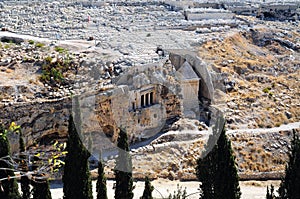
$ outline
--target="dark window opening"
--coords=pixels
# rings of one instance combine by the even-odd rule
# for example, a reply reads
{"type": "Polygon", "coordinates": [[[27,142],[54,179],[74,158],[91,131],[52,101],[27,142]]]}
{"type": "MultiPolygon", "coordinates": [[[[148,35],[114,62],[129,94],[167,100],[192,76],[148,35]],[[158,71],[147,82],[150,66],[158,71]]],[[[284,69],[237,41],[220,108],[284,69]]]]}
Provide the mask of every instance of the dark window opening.
{"type": "Polygon", "coordinates": [[[141,96],[141,107],[144,107],[145,106],[144,101],[144,97],[146,96],[142,95],[141,96]]]}
{"type": "Polygon", "coordinates": [[[151,92],[150,95],[150,105],[153,105],[154,104],[153,97],[153,92],[151,92]]]}
{"type": "Polygon", "coordinates": [[[149,93],[147,93],[146,96],[146,104],[145,102],[146,106],[149,106],[149,93]]]}

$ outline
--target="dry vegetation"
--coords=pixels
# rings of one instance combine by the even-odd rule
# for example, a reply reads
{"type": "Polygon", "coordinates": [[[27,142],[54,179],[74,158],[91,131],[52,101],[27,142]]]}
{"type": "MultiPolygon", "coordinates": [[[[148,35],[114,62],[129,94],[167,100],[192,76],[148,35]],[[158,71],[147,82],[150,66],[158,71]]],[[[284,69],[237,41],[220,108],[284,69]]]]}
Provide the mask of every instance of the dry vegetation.
{"type": "Polygon", "coordinates": [[[277,37],[278,34],[282,36],[282,40],[289,41],[293,43],[299,43],[299,33],[291,31],[290,32],[277,30],[276,32],[271,29],[258,29],[247,32],[240,32],[228,37],[223,40],[214,40],[206,42],[199,50],[199,56],[207,62],[211,64],[213,69],[227,76],[227,82],[234,82],[234,86],[231,90],[227,90],[227,104],[229,108],[227,112],[227,121],[231,129],[243,127],[248,128],[268,128],[298,121],[300,117],[299,108],[300,95],[299,84],[300,75],[299,71],[300,65],[300,53],[285,46],[281,42],[271,40],[277,37]]]}

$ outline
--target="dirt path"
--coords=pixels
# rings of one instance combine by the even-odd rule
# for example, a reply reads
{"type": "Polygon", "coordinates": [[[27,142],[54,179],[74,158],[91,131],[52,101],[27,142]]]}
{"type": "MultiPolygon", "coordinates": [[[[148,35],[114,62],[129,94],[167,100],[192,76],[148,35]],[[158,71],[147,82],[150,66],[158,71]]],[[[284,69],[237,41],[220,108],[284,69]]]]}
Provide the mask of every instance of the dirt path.
{"type": "MultiPolygon", "coordinates": [[[[187,194],[191,196],[187,197],[190,199],[199,199],[199,182],[194,181],[184,182],[175,181],[171,181],[164,179],[157,179],[152,182],[152,185],[156,188],[153,192],[153,197],[163,199],[161,198],[166,198],[177,189],[177,185],[182,186],[182,188],[187,188],[187,194]]],[[[245,181],[240,183],[242,194],[242,199],[264,199],[266,194],[266,187],[271,184],[275,185],[275,189],[277,189],[279,185],[280,181],[245,181]]],[[[62,199],[63,193],[62,188],[62,184],[51,184],[51,191],[53,199],[62,199]]],[[[144,182],[139,181],[134,183],[135,187],[134,192],[134,199],[138,199],[142,196],[144,188],[144,182]]],[[[113,181],[109,180],[107,183],[108,187],[108,199],[114,199],[113,181]]],[[[93,188],[94,198],[96,197],[96,193],[95,189],[96,185],[96,181],[93,181],[93,188]]]]}

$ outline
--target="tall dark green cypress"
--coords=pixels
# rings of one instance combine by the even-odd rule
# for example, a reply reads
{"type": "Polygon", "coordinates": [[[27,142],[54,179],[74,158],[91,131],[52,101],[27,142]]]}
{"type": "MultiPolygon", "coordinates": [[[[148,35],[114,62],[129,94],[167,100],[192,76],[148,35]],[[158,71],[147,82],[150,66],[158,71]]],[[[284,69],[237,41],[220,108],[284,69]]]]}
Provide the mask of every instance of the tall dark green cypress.
{"type": "Polygon", "coordinates": [[[271,185],[269,190],[269,188],[267,185],[267,190],[266,199],[276,199],[275,195],[274,194],[274,186],[272,185],[271,185]]]}
{"type": "MultiPolygon", "coordinates": [[[[8,169],[14,169],[11,165],[4,161],[0,160],[0,168],[6,168],[9,170],[0,170],[0,179],[2,179],[7,178],[4,180],[0,181],[0,198],[3,199],[19,199],[20,195],[18,190],[18,186],[15,178],[11,178],[15,176],[13,171],[8,169]]],[[[4,126],[0,123],[0,158],[10,157],[10,147],[7,136],[6,135],[4,126]]]]}
{"type": "Polygon", "coordinates": [[[154,189],[154,188],[151,184],[150,180],[149,179],[147,175],[145,178],[145,186],[143,194],[141,198],[142,199],[153,199],[152,194],[152,193],[154,189]]]}
{"type": "MultiPolygon", "coordinates": [[[[20,130],[19,136],[19,140],[20,156],[19,154],[20,162],[20,169],[22,173],[27,173],[29,169],[28,170],[28,165],[26,159],[27,157],[25,153],[25,144],[22,133],[20,130]]],[[[21,183],[22,199],[30,199],[30,181],[27,175],[22,175],[20,181],[21,183]]]]}
{"type": "Polygon", "coordinates": [[[216,169],[216,165],[214,164],[216,156],[215,157],[216,151],[216,149],[213,149],[208,155],[202,158],[199,158],[197,161],[197,165],[196,174],[198,178],[199,181],[201,182],[200,187],[201,191],[200,198],[210,199],[214,199],[215,197],[215,179],[212,177],[215,175],[216,169]]]}
{"type": "Polygon", "coordinates": [[[114,170],[115,174],[116,185],[115,190],[115,199],[132,199],[134,194],[133,193],[133,189],[134,189],[133,185],[132,170],[132,162],[131,157],[129,151],[129,147],[127,133],[121,129],[120,128],[120,133],[119,133],[117,142],[118,150],[118,156],[116,160],[116,165],[114,170]]]}
{"type": "Polygon", "coordinates": [[[77,132],[72,115],[71,114],[69,119],[68,134],[67,147],[66,149],[68,152],[65,158],[65,162],[63,178],[63,185],[64,199],[92,199],[92,187],[89,169],[88,159],[90,154],[83,144],[78,133],[77,132]]]}
{"type": "Polygon", "coordinates": [[[279,195],[279,199],[296,199],[300,198],[300,146],[300,140],[298,135],[297,135],[295,130],[293,130],[293,138],[291,142],[291,152],[289,156],[289,161],[286,167],[285,172],[285,176],[282,180],[280,186],[278,190],[279,195]]]}
{"type": "Polygon", "coordinates": [[[196,175],[201,183],[200,188],[202,191],[199,198],[212,199],[239,199],[241,195],[239,184],[239,180],[236,167],[230,140],[227,138],[225,128],[224,119],[220,117],[217,122],[212,134],[209,138],[208,142],[203,153],[202,158],[199,158],[197,161],[196,175]]]}
{"type": "Polygon", "coordinates": [[[104,164],[102,160],[102,156],[100,151],[99,157],[98,168],[98,177],[96,187],[97,195],[97,199],[107,199],[107,194],[106,179],[104,171],[104,164]]]}
{"type": "Polygon", "coordinates": [[[226,135],[225,124],[224,124],[223,128],[217,143],[217,163],[216,161],[218,175],[214,176],[216,177],[216,186],[215,188],[216,198],[229,199],[238,199],[242,196],[241,195],[239,184],[239,179],[236,166],[235,159],[231,145],[231,142],[226,135]]]}
{"type": "MultiPolygon", "coordinates": [[[[50,190],[49,183],[47,179],[36,179],[36,181],[32,181],[33,191],[32,189],[33,194],[33,198],[36,199],[52,199],[51,193],[50,190]]],[[[40,175],[39,177],[41,177],[40,175]]]]}
{"type": "Polygon", "coordinates": [[[214,199],[215,197],[215,178],[213,177],[217,171],[217,165],[215,164],[217,156],[217,150],[216,145],[221,132],[221,129],[224,121],[221,118],[217,120],[216,124],[213,128],[213,132],[209,137],[208,141],[203,152],[202,151],[201,157],[197,161],[196,174],[199,181],[201,182],[200,187],[201,192],[200,197],[201,198],[210,199],[214,199]]]}

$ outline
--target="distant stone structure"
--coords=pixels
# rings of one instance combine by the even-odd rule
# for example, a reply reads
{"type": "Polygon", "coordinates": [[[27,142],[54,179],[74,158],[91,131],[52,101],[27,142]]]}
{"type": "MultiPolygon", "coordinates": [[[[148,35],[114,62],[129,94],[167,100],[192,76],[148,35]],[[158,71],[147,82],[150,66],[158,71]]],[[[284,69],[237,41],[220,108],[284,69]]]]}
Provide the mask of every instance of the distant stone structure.
{"type": "Polygon", "coordinates": [[[203,20],[216,19],[214,20],[221,19],[233,19],[235,16],[235,14],[228,10],[219,9],[215,9],[209,8],[211,9],[201,8],[192,8],[184,10],[185,19],[188,20],[194,21],[199,20],[203,20]]]}
{"type": "Polygon", "coordinates": [[[177,70],[179,78],[181,88],[181,92],[183,99],[183,113],[185,117],[192,118],[199,118],[200,114],[199,113],[199,97],[198,99],[199,87],[200,79],[194,71],[191,65],[186,61],[187,62],[184,62],[182,66],[177,70]]]}
{"type": "Polygon", "coordinates": [[[171,64],[166,60],[158,63],[132,68],[117,81],[115,89],[107,91],[96,97],[97,111],[96,115],[99,120],[99,124],[103,130],[103,132],[111,137],[112,141],[116,141],[119,127],[126,129],[129,135],[131,141],[143,139],[150,137],[154,135],[163,129],[165,125],[182,116],[182,107],[179,82],[176,78],[176,72],[171,64]]]}
{"type": "MultiPolygon", "coordinates": [[[[114,89],[103,92],[96,95],[94,100],[96,105],[95,112],[86,117],[89,121],[93,118],[97,118],[98,125],[106,135],[110,138],[112,142],[116,141],[118,135],[119,127],[124,128],[128,132],[129,138],[132,142],[153,136],[166,128],[175,121],[181,117],[196,119],[207,122],[210,119],[208,107],[213,100],[213,84],[209,73],[206,68],[196,56],[190,54],[191,52],[170,52],[169,58],[164,59],[157,63],[133,67],[118,79],[114,89]]],[[[94,135],[97,136],[96,129],[94,135]]]]}
{"type": "MultiPolygon", "coordinates": [[[[109,147],[109,143],[114,143],[117,139],[119,128],[125,129],[128,133],[130,142],[133,142],[151,137],[169,127],[175,121],[183,117],[209,122],[209,106],[213,100],[213,83],[210,74],[199,58],[187,51],[175,51],[169,52],[169,56],[156,63],[132,67],[117,79],[115,79],[114,84],[106,90],[91,90],[79,96],[81,114],[83,121],[82,131],[86,136],[83,137],[85,143],[88,135],[92,136],[95,142],[94,147],[109,147]],[[108,141],[104,142],[104,138],[108,141]]],[[[65,137],[67,132],[67,119],[72,109],[72,100],[66,98],[30,103],[0,104],[1,108],[4,112],[0,117],[5,122],[13,121],[21,125],[28,145],[31,145],[35,141],[43,143],[53,139],[65,137]]]]}

